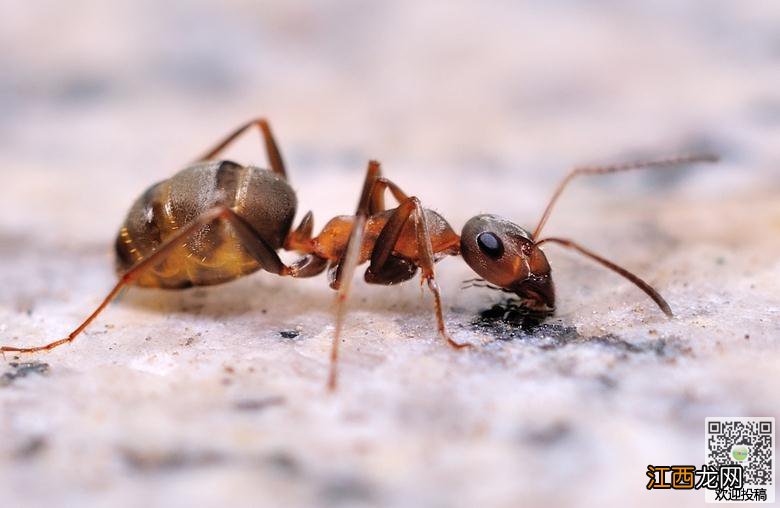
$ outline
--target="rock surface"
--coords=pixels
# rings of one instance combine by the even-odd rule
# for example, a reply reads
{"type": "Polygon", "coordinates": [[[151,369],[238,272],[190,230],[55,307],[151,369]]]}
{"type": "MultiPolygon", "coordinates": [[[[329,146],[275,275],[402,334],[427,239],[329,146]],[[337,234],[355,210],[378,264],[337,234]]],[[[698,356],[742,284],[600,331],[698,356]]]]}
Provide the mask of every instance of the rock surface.
{"type": "MultiPolygon", "coordinates": [[[[780,92],[780,9],[768,2],[611,2],[457,3],[261,3],[235,1],[161,4],[149,1],[11,2],[0,22],[0,116],[0,343],[25,346],[61,337],[95,306],[115,281],[110,246],[129,205],[147,186],[168,176],[237,124],[260,114],[271,118],[299,198],[298,219],[311,208],[318,229],[332,216],[353,211],[368,157],[382,160],[387,176],[449,219],[456,231],[475,213],[497,213],[532,228],[556,183],[572,165],[712,150],[723,157],[721,164],[580,180],[564,195],[546,231],[577,240],[642,276],[668,298],[677,316],[667,320],[643,294],[618,277],[566,251],[547,247],[558,290],[558,314],[531,332],[479,314],[502,301],[497,292],[459,287],[473,275],[459,257],[437,264],[449,329],[457,340],[479,345],[468,351],[451,351],[436,335],[429,296],[414,281],[391,289],[355,282],[342,350],[342,388],[333,396],[323,392],[335,302],[324,278],[290,281],[262,273],[219,287],[173,292],[130,289],[74,344],[43,355],[6,358],[0,365],[0,505],[6,506],[371,506],[564,506],[699,506],[702,492],[646,492],[646,464],[702,464],[705,416],[776,416],[780,403],[780,92]]],[[[252,135],[229,154],[238,161],[266,164],[252,135]]]]}

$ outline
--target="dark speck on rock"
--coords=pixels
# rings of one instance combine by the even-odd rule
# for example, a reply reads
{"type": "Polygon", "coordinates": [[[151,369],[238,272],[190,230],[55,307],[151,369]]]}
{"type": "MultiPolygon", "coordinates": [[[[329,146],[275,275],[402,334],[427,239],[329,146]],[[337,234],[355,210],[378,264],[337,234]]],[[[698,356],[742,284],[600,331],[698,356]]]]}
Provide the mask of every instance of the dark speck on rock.
{"type": "Polygon", "coordinates": [[[534,446],[543,447],[555,445],[567,437],[573,432],[571,426],[568,422],[558,421],[547,426],[530,429],[524,433],[523,437],[525,441],[534,446]]]}
{"type": "Polygon", "coordinates": [[[18,447],[14,453],[15,458],[20,459],[20,460],[33,458],[45,450],[47,443],[46,439],[40,436],[36,436],[29,439],[18,447]]]}
{"type": "Polygon", "coordinates": [[[595,377],[596,381],[606,390],[614,390],[619,385],[616,379],[607,375],[602,374],[595,377]]]}
{"type": "Polygon", "coordinates": [[[283,452],[276,452],[265,457],[265,462],[272,470],[291,476],[296,476],[300,474],[302,470],[301,464],[290,454],[283,452]]]}
{"type": "Polygon", "coordinates": [[[358,503],[369,503],[375,498],[373,490],[369,484],[359,478],[351,476],[333,478],[324,484],[321,491],[321,498],[326,505],[334,505],[358,503]]]}
{"type": "Polygon", "coordinates": [[[46,363],[35,361],[30,362],[10,362],[9,365],[12,369],[0,376],[0,386],[7,386],[14,382],[16,379],[24,377],[30,374],[39,374],[44,375],[48,373],[49,369],[49,365],[46,363]]]}
{"type": "Polygon", "coordinates": [[[158,472],[197,468],[215,465],[225,462],[227,458],[219,452],[212,450],[167,450],[163,451],[153,450],[141,450],[130,448],[121,448],[119,453],[124,462],[130,469],[141,472],[158,472]]]}
{"type": "Polygon", "coordinates": [[[296,338],[300,335],[300,331],[296,330],[284,330],[279,332],[280,336],[283,338],[288,339],[292,339],[296,338]]]}
{"type": "Polygon", "coordinates": [[[260,411],[270,407],[282,405],[285,403],[285,398],[280,396],[270,396],[270,397],[255,399],[243,399],[235,402],[234,407],[236,410],[250,412],[260,411]]]}

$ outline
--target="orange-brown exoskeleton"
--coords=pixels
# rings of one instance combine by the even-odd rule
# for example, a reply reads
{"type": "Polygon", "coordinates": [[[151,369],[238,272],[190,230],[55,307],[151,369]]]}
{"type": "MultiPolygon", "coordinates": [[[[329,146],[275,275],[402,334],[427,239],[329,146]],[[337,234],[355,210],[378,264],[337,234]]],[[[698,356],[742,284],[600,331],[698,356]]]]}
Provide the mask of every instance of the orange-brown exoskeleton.
{"type": "Polygon", "coordinates": [[[441,299],[434,272],[434,263],[446,255],[461,255],[470,267],[490,286],[517,295],[523,308],[539,315],[549,315],[555,310],[555,295],[550,266],[540,246],[551,242],[573,249],[625,277],[646,293],[670,317],[670,306],[653,288],[633,274],[566,238],[541,238],[541,232],[559,195],[574,176],[609,173],[633,169],[666,167],[695,162],[714,162],[716,158],[708,155],[676,158],[611,166],[578,168],[570,172],[557,188],[533,233],[495,215],[480,215],[468,220],[459,236],[441,215],[423,207],[418,198],[407,196],[396,184],[382,176],[379,163],[370,161],[355,215],[338,216],[328,222],[318,236],[313,236],[313,215],[308,211],[297,228],[292,229],[297,204],[295,193],[288,184],[284,163],[269,126],[263,118],[243,124],[187,168],[151,187],[133,204],[121,228],[116,243],[118,282],[95,310],[65,338],[41,346],[29,347],[1,346],[0,352],[31,353],[48,350],[73,341],[126,285],[175,289],[224,283],[261,269],[281,276],[312,277],[327,269],[331,288],[338,290],[336,324],[332,345],[328,388],[336,388],[338,350],[349,287],[357,266],[368,261],[365,279],[368,283],[389,285],[409,280],[420,270],[422,280],[433,294],[436,322],[440,334],[453,348],[465,347],[451,338],[444,324],[441,299]],[[243,133],[255,126],[260,130],[271,170],[216,159],[218,155],[243,133]],[[284,264],[276,252],[281,249],[296,251],[302,256],[290,265],[284,264]],[[398,201],[395,208],[385,208],[386,190],[398,201]]]}

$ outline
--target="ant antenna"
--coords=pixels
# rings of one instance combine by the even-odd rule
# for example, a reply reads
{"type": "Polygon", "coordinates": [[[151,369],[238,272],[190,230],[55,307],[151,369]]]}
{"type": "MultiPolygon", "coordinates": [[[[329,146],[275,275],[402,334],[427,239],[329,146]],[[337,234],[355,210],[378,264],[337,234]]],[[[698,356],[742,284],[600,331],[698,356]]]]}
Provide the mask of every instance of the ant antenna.
{"type": "MultiPolygon", "coordinates": [[[[557,187],[544,211],[532,236],[533,239],[538,239],[542,230],[546,223],[556,202],[570,181],[580,175],[594,175],[612,173],[638,169],[652,169],[669,168],[685,164],[701,162],[715,163],[719,160],[718,156],[711,154],[699,154],[697,155],[683,156],[647,161],[639,161],[603,166],[588,166],[576,168],[569,172],[557,187]]],[[[664,313],[670,318],[674,316],[669,305],[659,293],[647,283],[634,274],[606,259],[601,257],[568,239],[550,237],[535,241],[535,246],[539,246],[546,242],[555,243],[576,251],[627,279],[648,295],[664,313]]]]}
{"type": "Polygon", "coordinates": [[[553,194],[533,233],[532,238],[538,238],[551,213],[554,205],[557,201],[562,192],[571,180],[580,175],[593,175],[619,172],[637,169],[654,168],[668,168],[690,163],[705,162],[713,163],[719,160],[718,156],[711,154],[700,154],[698,155],[684,156],[662,159],[646,161],[638,161],[612,165],[600,166],[586,166],[573,169],[561,182],[553,194]]]}

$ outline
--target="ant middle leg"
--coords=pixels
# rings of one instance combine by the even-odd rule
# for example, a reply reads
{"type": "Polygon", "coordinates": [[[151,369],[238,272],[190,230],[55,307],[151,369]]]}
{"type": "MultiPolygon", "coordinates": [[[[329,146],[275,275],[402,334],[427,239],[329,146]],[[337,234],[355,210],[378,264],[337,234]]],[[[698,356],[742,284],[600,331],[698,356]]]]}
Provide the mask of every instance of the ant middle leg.
{"type": "Polygon", "coordinates": [[[219,206],[208,210],[181,228],[173,235],[165,241],[151,254],[138,262],[120,277],[118,282],[89,316],[65,338],[40,346],[27,347],[1,346],[0,353],[10,352],[31,353],[50,350],[74,341],[93,321],[118,294],[124,287],[133,283],[147,270],[159,265],[178,247],[187,242],[191,236],[216,220],[225,220],[230,222],[247,250],[266,271],[280,275],[287,275],[295,277],[307,277],[315,275],[324,270],[326,262],[312,255],[305,256],[289,267],[282,262],[275,251],[252,227],[249,223],[228,207],[219,206]]]}
{"type": "Polygon", "coordinates": [[[245,123],[237,128],[200,157],[195,162],[205,161],[213,159],[246,131],[255,126],[259,129],[270,166],[271,171],[278,174],[286,179],[287,178],[285,166],[279,149],[267,120],[263,118],[257,118],[245,123]]]}
{"type": "Polygon", "coordinates": [[[368,283],[391,284],[407,280],[413,276],[417,269],[413,263],[392,254],[398,244],[405,226],[409,220],[413,221],[416,233],[416,244],[418,255],[418,262],[422,271],[421,278],[421,283],[426,283],[433,296],[438,332],[450,346],[457,348],[469,347],[469,344],[461,344],[454,341],[447,331],[444,321],[440,290],[436,281],[434,267],[435,262],[430,232],[425,211],[417,197],[409,197],[397,208],[384,226],[377,239],[371,257],[371,261],[365,276],[368,283]]]}

